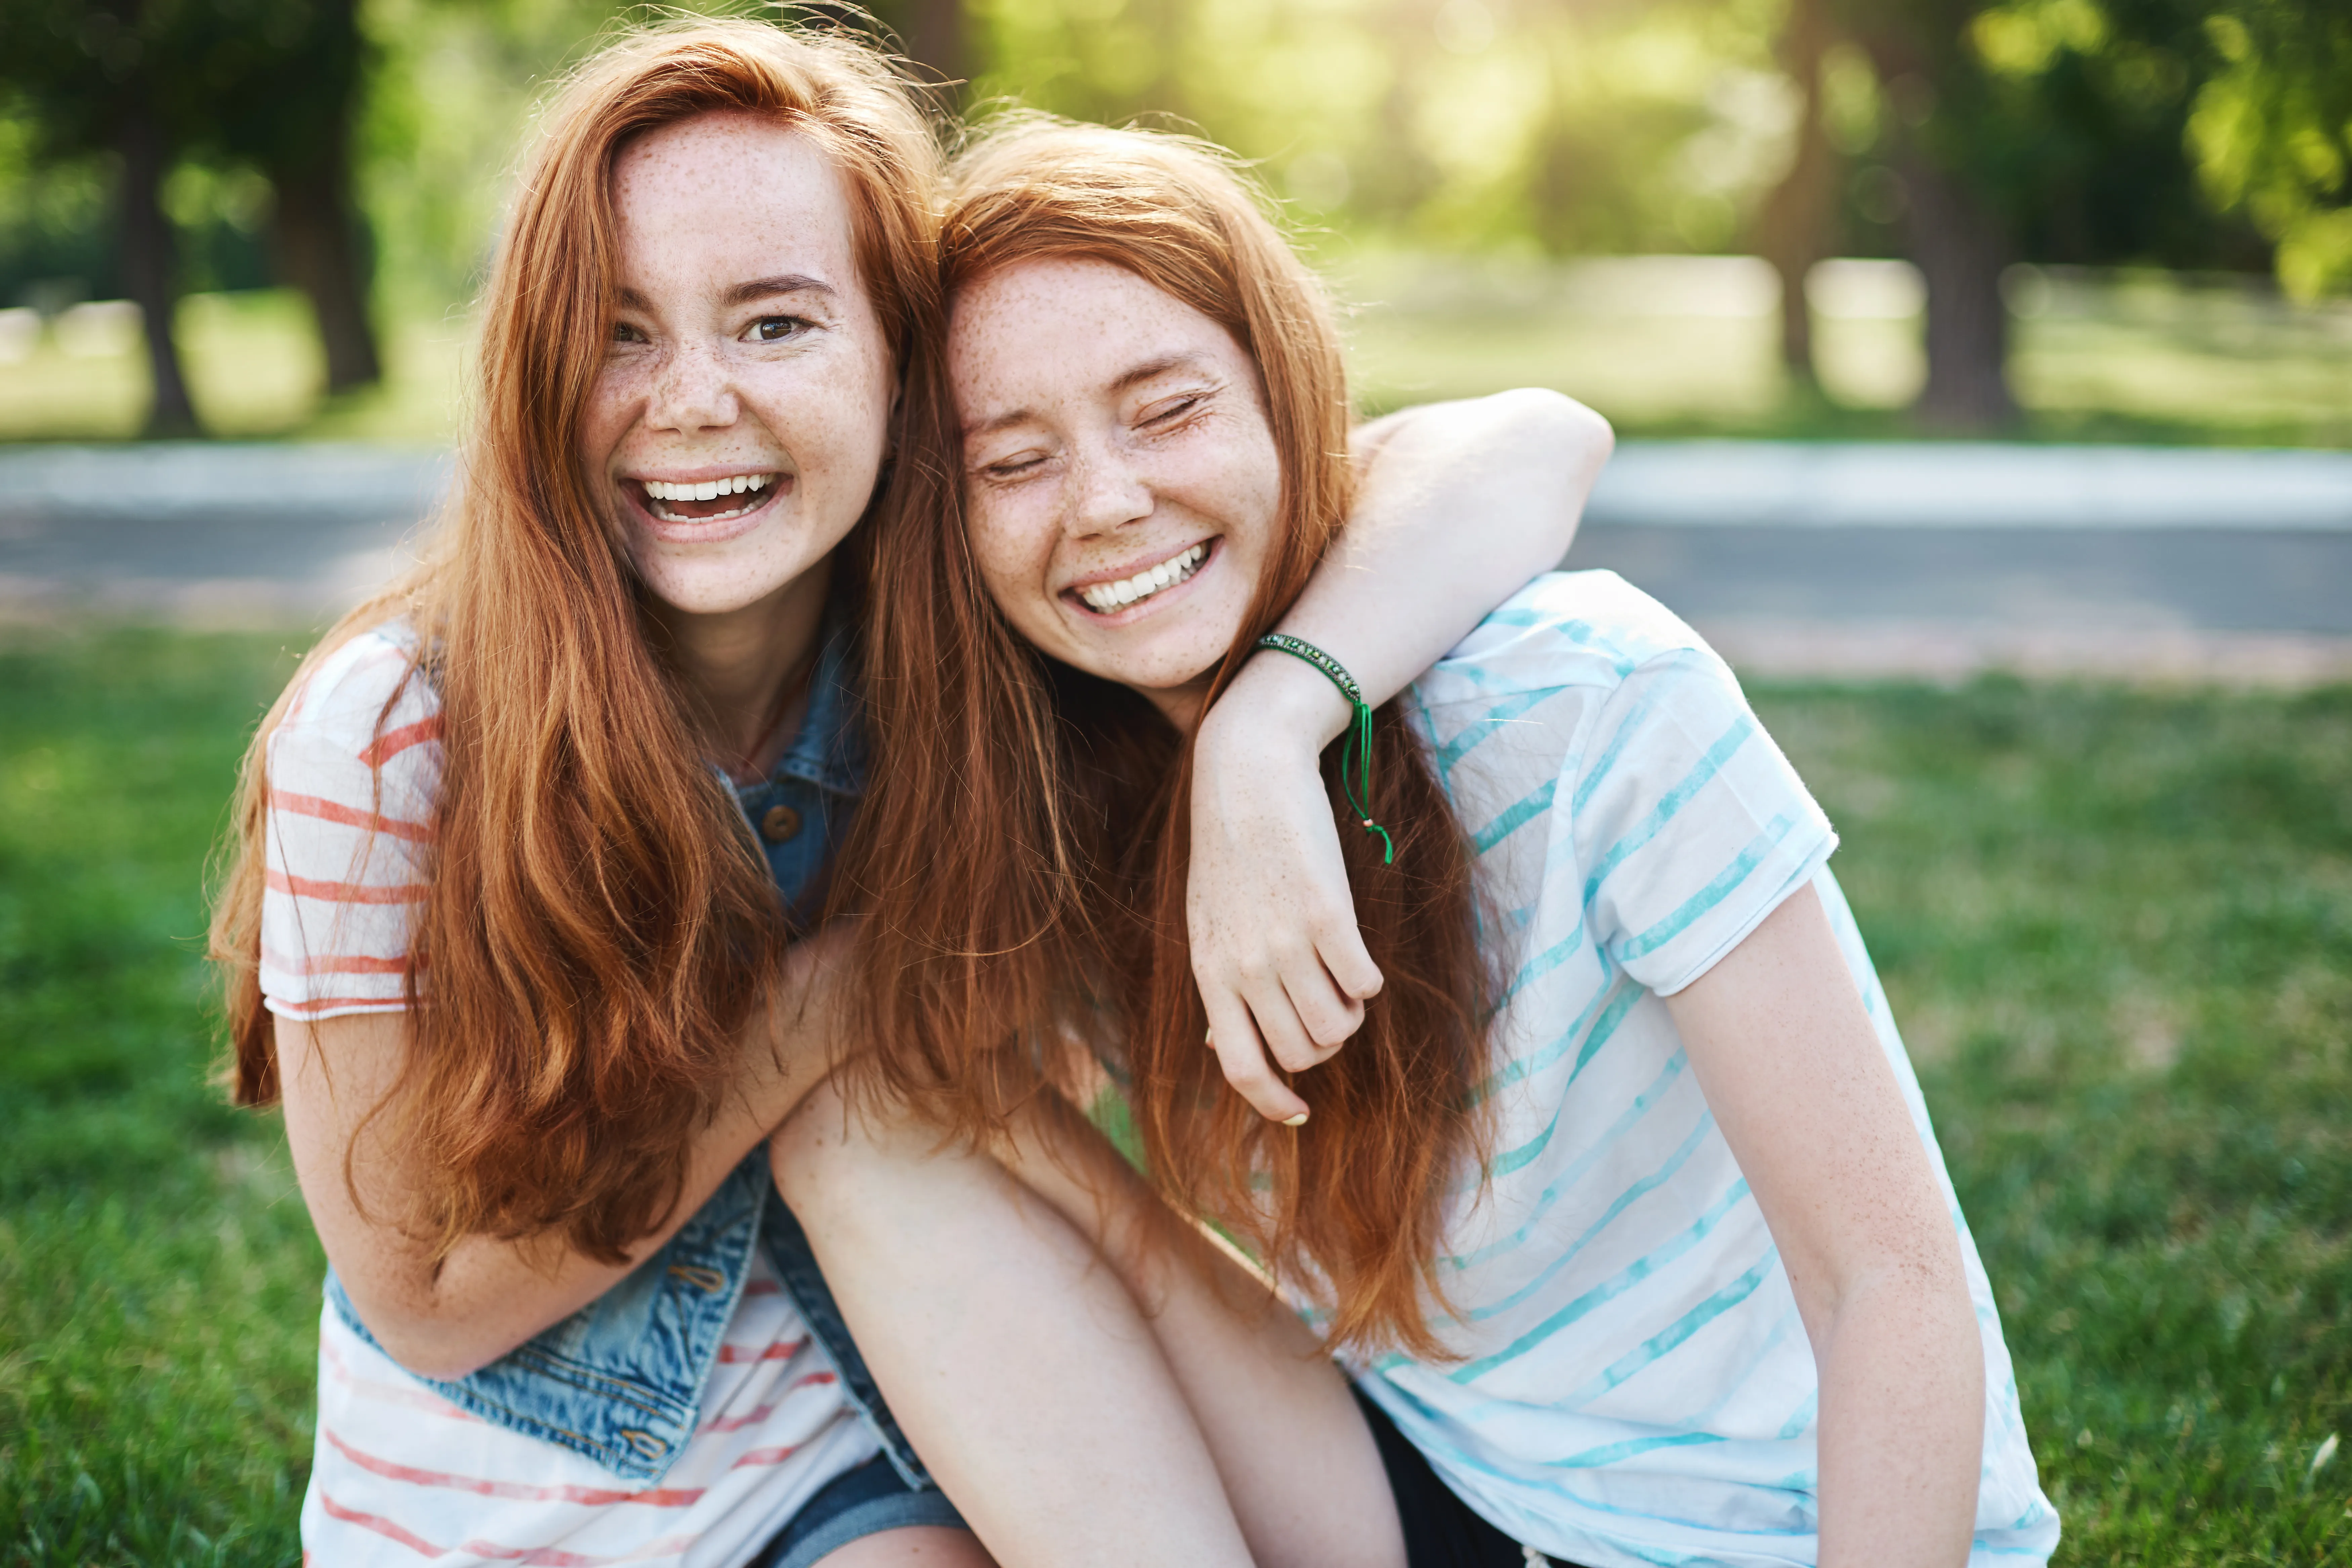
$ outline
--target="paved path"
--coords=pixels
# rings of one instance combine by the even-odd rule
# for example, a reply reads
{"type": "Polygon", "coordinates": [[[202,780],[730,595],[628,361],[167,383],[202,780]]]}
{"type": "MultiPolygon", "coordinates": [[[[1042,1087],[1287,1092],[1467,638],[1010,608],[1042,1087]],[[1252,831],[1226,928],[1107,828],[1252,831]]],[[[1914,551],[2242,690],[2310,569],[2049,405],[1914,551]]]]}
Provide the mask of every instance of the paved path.
{"type": "MultiPolygon", "coordinates": [[[[1957,676],[1993,664],[2038,672],[2294,683],[2352,678],[2352,453],[1907,444],[1627,442],[1611,466],[1569,564],[1612,567],[1685,614],[1745,668],[1783,674],[1957,676]]],[[[213,624],[317,624],[393,572],[448,478],[445,454],[371,447],[213,445],[0,449],[0,616],[16,618],[98,611],[213,624]]]]}

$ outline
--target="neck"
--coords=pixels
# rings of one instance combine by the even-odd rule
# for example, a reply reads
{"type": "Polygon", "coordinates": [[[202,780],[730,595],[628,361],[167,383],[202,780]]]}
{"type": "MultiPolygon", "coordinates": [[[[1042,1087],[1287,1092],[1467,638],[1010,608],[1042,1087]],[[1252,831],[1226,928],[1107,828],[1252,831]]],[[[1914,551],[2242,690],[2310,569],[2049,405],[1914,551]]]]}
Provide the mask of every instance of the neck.
{"type": "Polygon", "coordinates": [[[733,610],[707,614],[683,611],[655,599],[651,613],[668,636],[672,653],[689,687],[698,695],[710,729],[705,740],[718,754],[733,761],[759,747],[776,717],[776,704],[783,685],[813,653],[822,623],[829,586],[830,557],[761,599],[733,610]]]}
{"type": "Polygon", "coordinates": [[[1176,688],[1136,688],[1181,735],[1189,736],[1195,731],[1205,710],[1211,681],[1210,675],[1204,675],[1197,680],[1176,688]]]}

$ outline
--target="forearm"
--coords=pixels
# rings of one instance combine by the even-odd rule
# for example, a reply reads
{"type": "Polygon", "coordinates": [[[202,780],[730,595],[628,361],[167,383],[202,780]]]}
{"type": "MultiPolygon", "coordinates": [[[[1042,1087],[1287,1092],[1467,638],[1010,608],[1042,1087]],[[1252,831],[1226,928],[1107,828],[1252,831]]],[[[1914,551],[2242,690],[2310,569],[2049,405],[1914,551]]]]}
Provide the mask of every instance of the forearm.
{"type": "Polygon", "coordinates": [[[658,1226],[630,1245],[628,1261],[604,1262],[577,1251],[554,1231],[519,1240],[471,1235],[438,1257],[428,1221],[430,1177],[396,1133],[398,1118],[370,1114],[405,1069],[405,1019],[393,1014],[279,1028],[288,1135],[313,1223],[363,1323],[396,1362],[423,1376],[462,1377],[593,1301],[674,1236],[824,1071],[825,1018],[814,1021],[799,1002],[779,998],[753,1017],[744,1029],[741,1074],[709,1120],[688,1134],[680,1191],[658,1226]],[[320,1035],[338,1070],[331,1083],[321,1063],[320,1035]]]}
{"type": "MultiPolygon", "coordinates": [[[[1374,706],[1396,694],[1528,581],[1559,565],[1572,542],[1586,501],[1614,443],[1607,424],[1596,413],[1556,393],[1521,391],[1408,410],[1364,427],[1357,437],[1361,476],[1356,505],[1340,542],[1277,627],[1324,649],[1346,667],[1374,706]]],[[[1279,702],[1276,682],[1310,693],[1321,677],[1291,658],[1254,659],[1232,689],[1279,702]]],[[[1328,699],[1318,704],[1325,741],[1336,738],[1348,715],[1343,704],[1328,699]]]]}
{"type": "Polygon", "coordinates": [[[1984,1416],[1984,1371],[1980,1340],[1965,1291],[1941,1279],[1891,1275],[1845,1298],[1815,1343],[1820,1373],[1819,1462],[1822,1568],[1925,1568],[1966,1563],[1977,1505],[1984,1416]]]}
{"type": "Polygon", "coordinates": [[[464,1377],[597,1300],[662,1247],[698,1212],[744,1158],[761,1145],[774,1121],[761,1120],[738,1101],[694,1137],[678,1197],[661,1225],[631,1245],[626,1262],[602,1261],[571,1247],[559,1234],[512,1241],[480,1236],[463,1238],[436,1267],[415,1271],[408,1288],[379,1289],[355,1302],[371,1331],[400,1364],[421,1376],[446,1379],[464,1377]]]}

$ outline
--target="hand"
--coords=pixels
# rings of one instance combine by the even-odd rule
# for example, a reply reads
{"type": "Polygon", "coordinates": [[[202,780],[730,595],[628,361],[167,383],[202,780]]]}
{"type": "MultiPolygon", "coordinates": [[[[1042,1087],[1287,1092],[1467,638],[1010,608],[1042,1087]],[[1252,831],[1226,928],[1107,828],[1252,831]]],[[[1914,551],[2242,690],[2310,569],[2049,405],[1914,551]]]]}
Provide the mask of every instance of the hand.
{"type": "Polygon", "coordinates": [[[761,1051],[755,1051],[748,1062],[743,1089],[755,1112],[769,1127],[780,1123],[812,1087],[837,1066],[846,1030],[845,1006],[857,917],[843,917],[790,943],[769,996],[761,1051]]]}
{"type": "Polygon", "coordinates": [[[1292,659],[1254,658],[1202,721],[1196,739],[1187,910],[1192,966],[1224,1077],[1263,1116],[1290,1124],[1304,1119],[1308,1107],[1273,1069],[1302,1072],[1328,1059],[1361,1026],[1365,1003],[1384,983],[1359,931],[1331,806],[1317,766],[1319,751],[1346,723],[1348,707],[1318,672],[1292,659]]]}

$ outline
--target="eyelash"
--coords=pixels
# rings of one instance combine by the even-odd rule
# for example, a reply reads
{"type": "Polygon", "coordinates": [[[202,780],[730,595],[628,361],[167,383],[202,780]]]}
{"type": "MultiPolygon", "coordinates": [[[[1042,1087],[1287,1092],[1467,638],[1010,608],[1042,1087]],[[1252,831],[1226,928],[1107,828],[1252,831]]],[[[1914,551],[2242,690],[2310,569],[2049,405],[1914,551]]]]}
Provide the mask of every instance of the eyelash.
{"type": "MultiPolygon", "coordinates": [[[[752,342],[772,343],[786,341],[814,328],[815,324],[806,319],[794,316],[772,316],[759,319],[750,330],[752,342]],[[772,337],[758,335],[772,324],[784,325],[793,330],[772,337]]],[[[615,321],[610,340],[614,342],[640,342],[649,341],[645,333],[627,321],[615,321]]]]}
{"type": "MultiPolygon", "coordinates": [[[[1140,422],[1144,425],[1162,426],[1199,410],[1211,395],[1208,391],[1202,391],[1181,396],[1171,406],[1147,416],[1140,422]]],[[[981,468],[980,472],[987,480],[999,483],[1018,481],[1046,460],[1042,456],[1013,463],[990,464],[981,468]]]]}
{"type": "Polygon", "coordinates": [[[1209,395],[1205,391],[1182,395],[1172,406],[1148,416],[1144,423],[1148,425],[1162,425],[1199,409],[1209,395]]]}
{"type": "Polygon", "coordinates": [[[1041,456],[1012,463],[1001,463],[985,466],[981,471],[983,477],[992,482],[1002,483],[1018,480],[1040,466],[1045,459],[1041,456]]]}

